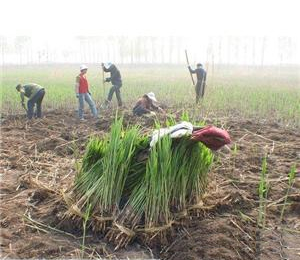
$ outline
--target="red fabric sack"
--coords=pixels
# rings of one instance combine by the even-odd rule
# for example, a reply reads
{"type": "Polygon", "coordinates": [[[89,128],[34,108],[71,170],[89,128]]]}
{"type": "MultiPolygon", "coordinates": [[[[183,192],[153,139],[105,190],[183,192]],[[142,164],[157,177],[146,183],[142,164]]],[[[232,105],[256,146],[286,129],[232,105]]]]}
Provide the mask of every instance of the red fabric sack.
{"type": "Polygon", "coordinates": [[[216,127],[214,126],[206,126],[206,127],[199,130],[193,131],[191,139],[193,140],[201,142],[206,146],[212,150],[217,150],[224,146],[225,145],[230,143],[231,141],[230,137],[227,131],[216,127]]]}

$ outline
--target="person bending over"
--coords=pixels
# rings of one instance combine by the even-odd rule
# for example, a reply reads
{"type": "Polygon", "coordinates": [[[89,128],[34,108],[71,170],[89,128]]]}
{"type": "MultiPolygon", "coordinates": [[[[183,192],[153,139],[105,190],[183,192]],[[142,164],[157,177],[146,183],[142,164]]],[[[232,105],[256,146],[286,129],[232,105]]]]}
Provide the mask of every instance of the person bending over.
{"type": "Polygon", "coordinates": [[[136,104],[133,109],[133,114],[137,116],[141,116],[147,114],[156,115],[154,111],[153,110],[161,112],[165,113],[164,112],[164,110],[155,104],[157,101],[157,100],[154,93],[153,92],[149,92],[151,93],[145,94],[140,98],[138,100],[136,104]]]}
{"type": "Polygon", "coordinates": [[[27,115],[28,119],[32,119],[34,115],[34,108],[36,104],[36,114],[37,118],[41,118],[42,116],[42,102],[45,95],[45,91],[44,87],[34,83],[29,83],[31,84],[27,84],[23,85],[19,84],[16,86],[16,90],[20,93],[22,107],[23,106],[27,112],[27,115]],[[28,98],[27,105],[27,110],[25,106],[25,102],[24,98],[26,97],[28,98]]]}

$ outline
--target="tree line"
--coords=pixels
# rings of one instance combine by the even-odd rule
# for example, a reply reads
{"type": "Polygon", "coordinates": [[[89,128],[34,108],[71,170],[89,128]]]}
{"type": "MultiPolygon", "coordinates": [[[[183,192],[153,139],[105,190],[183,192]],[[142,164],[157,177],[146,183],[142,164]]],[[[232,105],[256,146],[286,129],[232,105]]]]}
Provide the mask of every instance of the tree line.
{"type": "Polygon", "coordinates": [[[202,63],[225,64],[243,64],[259,66],[263,66],[270,63],[283,64],[294,64],[297,50],[297,40],[287,36],[281,37],[259,37],[247,36],[243,37],[231,36],[195,37],[169,36],[162,37],[158,36],[80,36],[72,38],[66,45],[63,41],[61,45],[52,41],[48,41],[38,44],[34,38],[29,36],[18,36],[11,39],[0,35],[1,64],[7,64],[11,63],[18,64],[67,63],[83,62],[88,63],[98,63],[104,61],[111,61],[122,64],[153,64],[157,63],[170,64],[180,64],[185,63],[184,49],[188,49],[191,57],[195,60],[204,62],[202,63]]]}

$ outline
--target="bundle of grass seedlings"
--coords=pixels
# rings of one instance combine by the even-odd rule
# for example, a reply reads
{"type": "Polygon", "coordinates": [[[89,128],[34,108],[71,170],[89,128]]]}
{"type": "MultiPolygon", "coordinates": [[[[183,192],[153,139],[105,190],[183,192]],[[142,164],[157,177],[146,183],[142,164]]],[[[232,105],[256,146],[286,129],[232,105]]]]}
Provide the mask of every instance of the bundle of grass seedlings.
{"type": "Polygon", "coordinates": [[[195,204],[199,201],[207,185],[207,175],[213,160],[213,156],[210,150],[201,143],[193,141],[187,136],[172,140],[168,135],[160,138],[156,144],[150,148],[150,138],[140,132],[139,128],[135,126],[124,129],[122,125],[122,119],[116,119],[108,136],[102,140],[97,137],[91,138],[87,146],[80,171],[76,177],[73,189],[73,200],[78,210],[83,213],[89,210],[93,230],[105,232],[108,226],[109,230],[105,236],[119,246],[124,246],[135,236],[136,232],[144,232],[148,233],[157,232],[170,227],[178,214],[186,210],[188,206],[195,204]]]}

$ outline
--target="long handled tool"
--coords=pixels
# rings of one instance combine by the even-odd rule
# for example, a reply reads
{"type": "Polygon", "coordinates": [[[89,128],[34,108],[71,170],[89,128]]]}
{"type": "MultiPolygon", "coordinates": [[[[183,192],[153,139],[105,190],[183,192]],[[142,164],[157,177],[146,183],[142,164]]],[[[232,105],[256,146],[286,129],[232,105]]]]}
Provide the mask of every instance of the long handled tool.
{"type": "Polygon", "coordinates": [[[105,90],[105,81],[104,74],[104,70],[103,66],[104,66],[102,62],[102,81],[103,85],[104,97],[106,93],[105,90]]]}
{"type": "Polygon", "coordinates": [[[22,106],[26,112],[27,114],[28,111],[24,103],[22,103],[22,106]]]}
{"type": "MultiPolygon", "coordinates": [[[[185,54],[188,67],[189,66],[190,66],[188,57],[187,50],[185,50],[185,54]]],[[[192,74],[190,71],[190,75],[192,80],[193,85],[195,85],[194,79],[192,74]]]]}
{"type": "Polygon", "coordinates": [[[108,107],[106,105],[105,103],[106,101],[106,86],[105,82],[106,84],[104,72],[104,67],[103,69],[104,64],[102,62],[102,77],[103,91],[104,103],[99,107],[101,108],[103,109],[108,107]]]}

